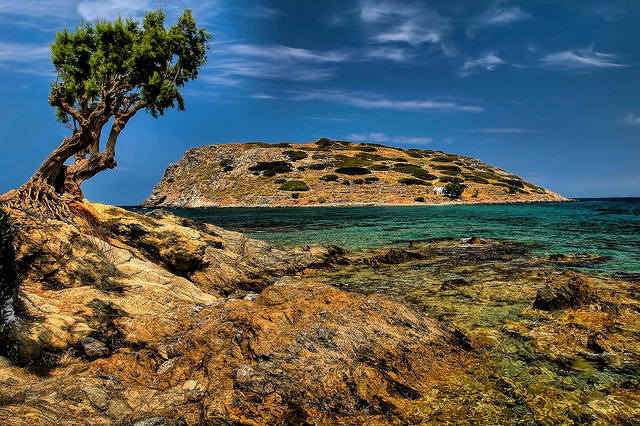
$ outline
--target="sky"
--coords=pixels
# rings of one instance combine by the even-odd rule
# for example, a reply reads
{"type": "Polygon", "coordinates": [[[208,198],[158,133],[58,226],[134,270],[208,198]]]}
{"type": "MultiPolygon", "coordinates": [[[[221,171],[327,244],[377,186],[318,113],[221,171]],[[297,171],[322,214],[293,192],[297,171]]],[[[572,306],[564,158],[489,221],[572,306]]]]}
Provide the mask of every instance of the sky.
{"type": "Polygon", "coordinates": [[[55,120],[55,110],[47,104],[49,86],[55,79],[48,47],[56,31],[90,20],[140,16],[162,5],[170,25],[185,8],[191,8],[199,24],[213,34],[212,47],[199,79],[185,86],[186,112],[171,111],[157,120],[142,112],[132,119],[118,140],[116,169],[102,173],[82,185],[87,199],[119,205],[135,205],[147,197],[169,163],[178,161],[187,148],[216,143],[257,141],[274,142],[307,142],[323,137],[345,140],[382,143],[409,148],[432,149],[471,156],[514,173],[530,181],[570,197],[640,196],[640,1],[562,0],[499,1],[489,0],[402,1],[396,0],[327,0],[321,1],[269,0],[140,0],[0,0],[0,194],[21,185],[70,131],[55,120]]]}

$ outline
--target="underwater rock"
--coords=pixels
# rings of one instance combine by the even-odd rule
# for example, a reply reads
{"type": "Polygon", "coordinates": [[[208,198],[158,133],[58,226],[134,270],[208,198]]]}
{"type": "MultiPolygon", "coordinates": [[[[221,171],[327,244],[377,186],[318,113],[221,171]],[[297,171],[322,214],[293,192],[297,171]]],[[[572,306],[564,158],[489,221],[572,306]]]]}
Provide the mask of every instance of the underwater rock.
{"type": "Polygon", "coordinates": [[[582,305],[590,303],[596,299],[590,291],[588,280],[582,276],[575,274],[569,274],[568,279],[557,280],[553,280],[542,287],[538,289],[532,308],[549,311],[554,311],[582,305]]]}
{"type": "Polygon", "coordinates": [[[471,284],[466,280],[462,278],[454,278],[452,279],[448,279],[444,280],[440,288],[441,290],[445,290],[454,289],[463,286],[467,286],[471,284]]]}

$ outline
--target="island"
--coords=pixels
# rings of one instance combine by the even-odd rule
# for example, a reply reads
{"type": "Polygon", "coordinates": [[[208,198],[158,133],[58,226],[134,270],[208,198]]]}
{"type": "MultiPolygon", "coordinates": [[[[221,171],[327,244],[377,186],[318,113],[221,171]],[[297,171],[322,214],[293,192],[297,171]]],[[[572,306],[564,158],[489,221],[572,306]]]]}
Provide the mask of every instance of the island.
{"type": "Polygon", "coordinates": [[[565,197],[529,182],[513,174],[470,157],[431,150],[407,149],[372,143],[356,143],[323,138],[310,143],[270,143],[257,142],[210,145],[188,149],[181,160],[168,166],[152,193],[141,205],[147,207],[186,208],[211,207],[253,207],[403,205],[445,203],[501,203],[567,201],[565,197]]]}

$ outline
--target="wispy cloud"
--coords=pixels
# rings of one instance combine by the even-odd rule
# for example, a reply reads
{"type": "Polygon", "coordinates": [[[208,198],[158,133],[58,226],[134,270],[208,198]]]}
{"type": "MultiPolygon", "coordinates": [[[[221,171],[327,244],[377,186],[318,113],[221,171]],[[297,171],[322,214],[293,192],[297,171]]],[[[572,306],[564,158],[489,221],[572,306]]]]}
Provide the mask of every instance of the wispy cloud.
{"type": "Polygon", "coordinates": [[[476,72],[484,70],[487,71],[493,71],[499,65],[505,64],[505,61],[493,53],[489,53],[485,55],[477,58],[469,58],[462,67],[459,71],[459,75],[464,77],[469,76],[476,72]]]}
{"type": "Polygon", "coordinates": [[[363,0],[360,5],[360,19],[369,26],[371,40],[380,43],[406,43],[412,46],[417,47],[426,43],[439,44],[450,29],[449,20],[442,17],[434,10],[428,9],[418,3],[408,4],[395,2],[387,0],[363,0]]]}
{"type": "Polygon", "coordinates": [[[296,48],[282,45],[266,46],[242,44],[230,46],[229,51],[236,54],[261,58],[279,61],[299,61],[317,63],[343,62],[352,58],[352,53],[344,50],[321,52],[300,48],[296,48]]]}
{"type": "Polygon", "coordinates": [[[510,25],[516,22],[528,20],[533,17],[530,13],[518,7],[493,7],[472,20],[472,22],[467,29],[467,36],[473,37],[478,30],[485,28],[510,25]]]}
{"type": "Polygon", "coordinates": [[[25,43],[8,43],[0,41],[0,69],[9,68],[14,72],[48,76],[52,76],[53,67],[49,61],[50,55],[50,51],[48,46],[44,45],[25,43]]]}
{"type": "Polygon", "coordinates": [[[455,100],[443,99],[398,100],[388,98],[382,95],[370,92],[362,91],[355,91],[333,90],[327,90],[311,90],[296,92],[291,92],[278,97],[280,98],[295,101],[322,101],[341,104],[366,109],[394,110],[403,111],[449,111],[479,113],[485,111],[482,106],[462,104],[455,100]]]}
{"type": "Polygon", "coordinates": [[[380,143],[387,142],[400,143],[418,145],[426,144],[432,141],[432,139],[424,137],[391,136],[384,133],[376,132],[372,132],[367,134],[353,133],[348,135],[346,138],[351,141],[358,142],[376,142],[380,143]]]}
{"type": "Polygon", "coordinates": [[[84,0],[77,4],[77,13],[84,19],[90,21],[100,18],[113,18],[118,16],[139,18],[145,10],[155,9],[154,4],[149,0],[139,0],[135,1],[127,0],[84,0]]]}
{"type": "Polygon", "coordinates": [[[621,121],[626,124],[631,125],[640,125],[640,114],[635,114],[631,113],[627,115],[626,115],[621,121]]]}
{"type": "Polygon", "coordinates": [[[395,62],[406,62],[414,59],[416,55],[408,49],[388,46],[380,46],[382,47],[377,47],[365,49],[363,54],[364,58],[369,59],[376,59],[387,60],[395,62]]]}
{"type": "Polygon", "coordinates": [[[617,55],[601,53],[589,48],[590,49],[572,50],[563,51],[549,54],[541,58],[540,64],[545,67],[569,70],[596,68],[605,68],[626,67],[628,65],[617,62],[617,55]]]}

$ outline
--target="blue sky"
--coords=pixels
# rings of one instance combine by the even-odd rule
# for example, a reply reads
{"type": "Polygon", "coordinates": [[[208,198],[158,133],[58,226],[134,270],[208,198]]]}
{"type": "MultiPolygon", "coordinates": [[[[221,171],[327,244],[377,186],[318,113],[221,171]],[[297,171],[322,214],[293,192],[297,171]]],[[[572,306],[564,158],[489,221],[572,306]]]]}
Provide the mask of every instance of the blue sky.
{"type": "MultiPolygon", "coordinates": [[[[171,22],[185,7],[192,8],[198,21],[214,35],[209,61],[199,80],[185,88],[186,112],[173,111],[157,120],[143,113],[134,118],[120,137],[117,157],[119,168],[100,174],[83,185],[87,199],[116,204],[135,204],[146,198],[168,164],[177,161],[188,147],[217,143],[255,141],[310,141],[322,137],[386,143],[399,146],[442,150],[476,157],[570,197],[640,196],[640,14],[640,1],[541,0],[526,1],[377,1],[223,0],[212,1],[162,1],[171,22]]],[[[55,31],[88,20],[123,15],[137,17],[159,5],[160,1],[88,0],[38,0],[0,1],[0,147],[1,193],[22,184],[69,131],[56,121],[53,109],[47,105],[49,83],[55,80],[47,49],[55,31]]]]}

